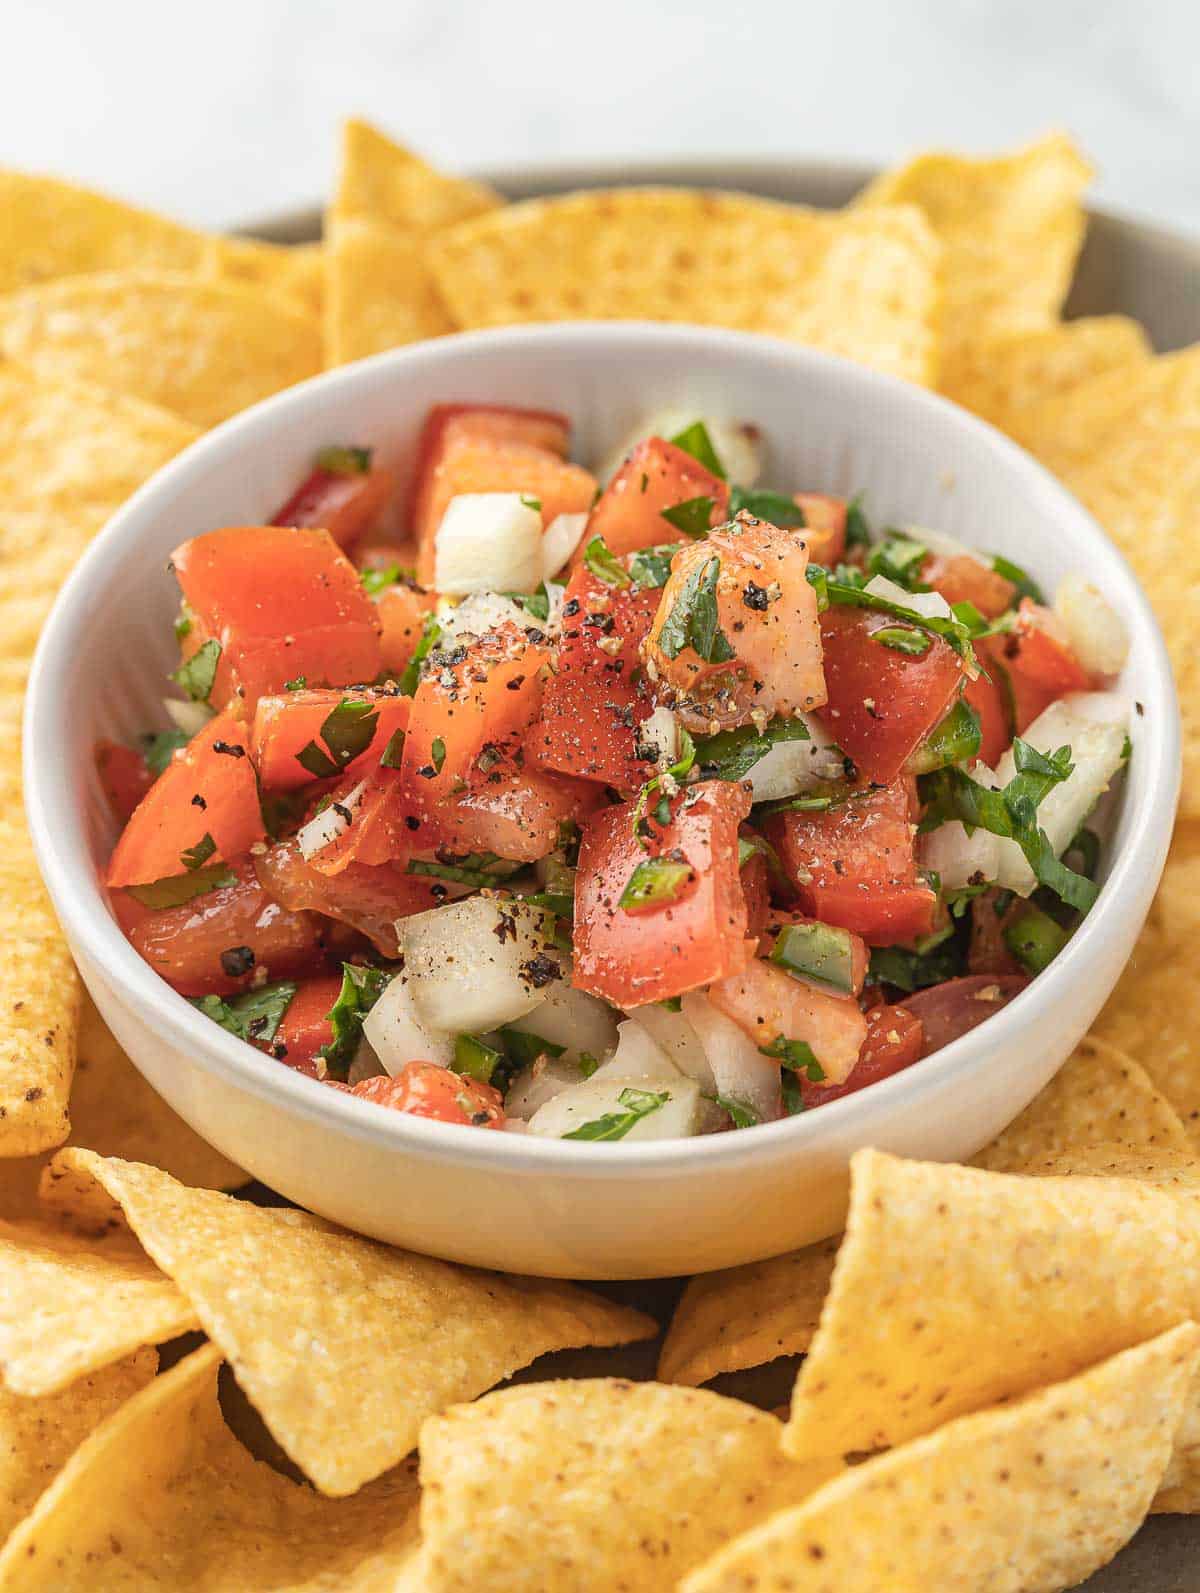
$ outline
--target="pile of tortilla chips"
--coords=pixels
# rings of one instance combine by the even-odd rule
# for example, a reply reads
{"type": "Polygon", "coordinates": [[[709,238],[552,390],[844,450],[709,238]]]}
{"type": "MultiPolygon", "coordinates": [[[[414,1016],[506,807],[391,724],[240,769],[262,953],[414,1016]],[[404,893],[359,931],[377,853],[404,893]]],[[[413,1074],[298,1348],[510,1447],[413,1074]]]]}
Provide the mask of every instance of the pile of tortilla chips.
{"type": "Polygon", "coordinates": [[[1087,163],[1061,134],[995,160],[930,153],[878,178],[845,212],[820,212],[737,194],[643,187],[506,203],[490,188],[441,173],[362,122],[349,122],[322,244],[288,248],[206,234],[55,180],[0,172],[0,716],[5,732],[0,980],[0,1590],[620,1589],[1058,1589],[1110,1560],[1152,1510],[1200,1512],[1200,671],[1190,634],[1200,607],[1200,348],[1159,356],[1126,317],[1060,320],[1083,234],[1087,163]],[[632,1364],[600,1353],[655,1337],[653,1318],[584,1287],[476,1272],[369,1242],[308,1214],[231,1196],[246,1176],[198,1138],[140,1079],[82,990],[39,880],[22,820],[16,742],[30,653],[56,589],[89,540],[135,488],[207,426],[325,367],[461,328],[576,317],[685,320],[773,333],[945,391],[1035,451],[1089,506],[1132,560],[1158,613],[1179,675],[1187,744],[1182,823],[1139,947],[1096,1028],[1038,1100],[968,1167],[920,1164],[865,1150],[854,1159],[846,1233],[794,1254],[690,1281],[657,1348],[657,1382],[605,1375],[632,1364]],[[803,1357],[783,1418],[700,1384],[803,1357]],[[584,1351],[583,1377],[499,1384],[544,1354],[584,1351]]]}

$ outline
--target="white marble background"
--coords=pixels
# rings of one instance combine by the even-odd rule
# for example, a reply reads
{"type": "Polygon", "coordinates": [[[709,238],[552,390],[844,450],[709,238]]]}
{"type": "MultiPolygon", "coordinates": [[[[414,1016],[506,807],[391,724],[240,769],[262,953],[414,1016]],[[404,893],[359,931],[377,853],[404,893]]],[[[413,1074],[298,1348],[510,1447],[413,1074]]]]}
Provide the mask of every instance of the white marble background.
{"type": "Polygon", "coordinates": [[[980,150],[1001,147],[1056,124],[1072,129],[1100,168],[1096,196],[1110,205],[1200,232],[1200,3],[1196,0],[723,0],[156,0],[1,0],[0,162],[72,176],[195,222],[217,225],[312,201],[329,183],[337,121],[350,110],[366,115],[451,167],[609,155],[804,153],[886,161],[914,148],[939,143],[980,150]]]}

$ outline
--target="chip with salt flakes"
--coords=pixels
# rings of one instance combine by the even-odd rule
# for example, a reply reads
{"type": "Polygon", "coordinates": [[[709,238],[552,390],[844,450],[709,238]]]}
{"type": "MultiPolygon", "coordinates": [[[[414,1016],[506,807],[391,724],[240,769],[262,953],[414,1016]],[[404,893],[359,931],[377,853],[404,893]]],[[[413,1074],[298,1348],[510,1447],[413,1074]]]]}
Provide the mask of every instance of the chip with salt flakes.
{"type": "Polygon", "coordinates": [[[59,1392],[34,1399],[0,1389],[0,1545],[28,1513],[82,1440],[96,1427],[155,1377],[159,1357],[153,1348],[143,1348],[126,1357],[80,1377],[59,1392]]]}
{"type": "Polygon", "coordinates": [[[568,319],[639,319],[692,322],[769,333],[845,356],[912,381],[930,383],[935,377],[938,244],[913,207],[886,207],[872,212],[822,213],[736,193],[664,188],[595,190],[526,201],[454,228],[431,241],[429,255],[436,285],[457,325],[468,328],[568,319]]]}
{"type": "Polygon", "coordinates": [[[476,1396],[547,1351],[588,1345],[609,1346],[655,1336],[654,1319],[566,1283],[486,1274],[373,1243],[301,1211],[259,1208],[211,1191],[187,1188],[157,1169],[70,1149],[57,1154],[46,1177],[64,1169],[82,1183],[89,1177],[117,1202],[148,1254],[187,1296],[208,1335],[223,1348],[243,1389],[282,1448],[325,1494],[347,1495],[410,1452],[424,1417],[459,1400],[476,1396]]]}
{"type": "MultiPolygon", "coordinates": [[[[1141,1176],[1118,1176],[1156,1162],[1147,1150],[1123,1164],[1118,1146],[1096,1171],[1119,1175],[1079,1177],[1079,1160],[1058,1163],[1059,1176],[1031,1177],[908,1161],[869,1150],[855,1154],[847,1229],[820,1324],[796,1383],[784,1446],[796,1457],[870,1450],[925,1433],[950,1418],[1074,1374],[1090,1364],[1191,1317],[1200,1317],[1200,1203],[1191,1189],[1156,1188],[1141,1176]]],[[[1156,1159],[1170,1163],[1179,1153],[1162,1151],[1156,1159]]]]}
{"type": "Polygon", "coordinates": [[[218,1401],[219,1350],[205,1345],[121,1405],[78,1449],[0,1553],[0,1587],[7,1593],[150,1593],[202,1587],[208,1593],[327,1593],[350,1588],[368,1593],[393,1589],[414,1548],[418,1489],[413,1465],[400,1466],[347,1501],[330,1501],[252,1458],[226,1426],[218,1401]]]}
{"type": "Polygon", "coordinates": [[[1045,327],[1055,320],[1065,299],[1086,228],[1082,197],[1092,170],[1067,136],[1053,133],[1019,151],[994,158],[935,152],[923,154],[873,180],[855,202],[858,207],[917,205],[927,217],[943,248],[941,332],[949,349],[1005,332],[1045,327]]]}
{"type": "Polygon", "coordinates": [[[1166,1470],[1200,1355],[1200,1328],[1190,1321],[1116,1355],[1069,1381],[1054,1384],[1012,1405],[959,1418],[930,1435],[850,1470],[821,1488],[799,1507],[786,1510],[732,1544],[683,1582],[684,1593],[730,1593],[751,1588],[764,1593],[862,1593],[956,1587],[1052,1590],[1073,1585],[1108,1562],[1136,1531],[1166,1470]]]}
{"type": "Polygon", "coordinates": [[[317,318],[276,295],[238,285],[200,280],[186,275],[133,270],[60,279],[0,298],[0,354],[24,363],[47,380],[84,381],[157,405],[200,427],[211,426],[265,397],[317,373],[323,367],[317,318]]]}
{"type": "Polygon", "coordinates": [[[780,1424],[774,1416],[708,1391],[611,1379],[522,1384],[427,1420],[421,1431],[422,1544],[413,1579],[427,1593],[460,1593],[489,1587],[540,1593],[547,1588],[661,1590],[713,1553],[722,1543],[805,1497],[837,1468],[790,1463],[779,1451],[780,1424]]]}

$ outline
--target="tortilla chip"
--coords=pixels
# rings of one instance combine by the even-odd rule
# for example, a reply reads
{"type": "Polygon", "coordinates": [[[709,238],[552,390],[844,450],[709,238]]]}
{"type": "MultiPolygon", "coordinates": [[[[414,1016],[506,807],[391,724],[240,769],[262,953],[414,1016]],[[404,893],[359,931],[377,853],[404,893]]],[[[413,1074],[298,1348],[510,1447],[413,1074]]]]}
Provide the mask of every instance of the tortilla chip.
{"type": "Polygon", "coordinates": [[[220,1352],[207,1345],[176,1365],[120,1408],[79,1448],[0,1555],[0,1586],[15,1593],[141,1593],[202,1587],[208,1593],[326,1593],[349,1588],[369,1593],[392,1589],[415,1541],[417,1488],[412,1467],[400,1467],[350,1500],[334,1504],[253,1459],[226,1427],[216,1398],[220,1352]]]}
{"type": "Polygon", "coordinates": [[[414,341],[445,334],[455,328],[433,286],[425,260],[425,245],[433,233],[501,206],[502,198],[488,186],[443,174],[363,121],[352,119],[344,123],[339,177],[326,222],[328,241],[326,348],[328,364],[339,364],[414,341]]]}
{"type": "Polygon", "coordinates": [[[428,1593],[503,1587],[511,1592],[574,1588],[662,1589],[709,1556],[725,1541],[807,1495],[829,1473],[787,1461],[779,1451],[780,1424],[774,1416],[708,1391],[601,1378],[515,1386],[428,1420],[421,1430],[422,1546],[413,1581],[428,1593]]]}
{"type": "Polygon", "coordinates": [[[688,1283],[674,1313],[659,1357],[658,1376],[662,1381],[698,1386],[723,1373],[738,1371],[807,1350],[817,1326],[841,1238],[836,1237],[779,1257],[694,1277],[688,1283]]]}
{"type": "Polygon", "coordinates": [[[978,158],[946,153],[926,153],[872,181],[855,202],[857,207],[916,205],[922,210],[943,246],[942,331],[947,350],[1008,332],[1043,328],[1055,321],[1068,292],[1086,224],[1081,200],[1092,170],[1068,137],[1058,132],[1008,156],[978,158]]]}
{"type": "Polygon", "coordinates": [[[588,1345],[609,1346],[655,1336],[654,1320],[567,1284],[545,1280],[511,1279],[451,1265],[361,1239],[303,1211],[259,1208],[207,1190],[188,1189],[157,1169],[72,1149],[58,1153],[47,1172],[47,1184],[57,1171],[92,1179],[117,1202],[150,1256],[190,1299],[207,1333],[223,1349],[239,1382],[279,1444],[324,1493],[347,1495],[410,1452],[424,1416],[482,1392],[547,1351],[588,1345]]]}
{"type": "Polygon", "coordinates": [[[934,379],[938,245],[917,210],[902,207],[833,215],[738,194],[663,188],[589,191],[524,202],[454,228],[431,242],[429,256],[437,287],[457,325],[466,328],[569,319],[635,319],[696,322],[772,334],[833,352],[917,382],[934,379]]]}
{"type": "Polygon", "coordinates": [[[729,1546],[683,1583],[684,1593],[717,1593],[721,1590],[860,1593],[967,1586],[1003,1590],[1071,1587],[1110,1560],[1140,1526],[1166,1466],[1200,1353],[1200,1329],[1189,1322],[1113,1357],[1070,1381],[1057,1384],[1011,1406],[960,1418],[931,1435],[844,1473],[797,1507],[783,1512],[729,1546]]]}
{"type": "Polygon", "coordinates": [[[159,406],[200,427],[209,427],[265,397],[317,373],[323,366],[317,320],[273,296],[247,288],[164,273],[128,271],[65,279],[30,288],[0,300],[0,351],[48,380],[82,380],[159,406]]]}
{"type": "MultiPolygon", "coordinates": [[[[1181,1194],[1128,1177],[1014,1176],[970,1168],[906,1161],[866,1149],[853,1156],[850,1217],[817,1333],[797,1379],[784,1445],[796,1457],[862,1451],[902,1442],[957,1416],[1063,1378],[1200,1312],[1200,1203],[1191,1192],[1181,1194]]],[[[1079,1157],[1067,1164],[1083,1172],[1079,1157]]]]}
{"type": "Polygon", "coordinates": [[[1149,361],[1153,351],[1141,326],[1130,318],[1114,315],[1075,320],[1039,330],[1012,332],[984,340],[964,341],[948,349],[943,357],[939,385],[943,394],[1021,440],[1030,408],[1052,396],[1061,395],[1089,379],[1114,371],[1128,371],[1149,361]]]}
{"type": "Polygon", "coordinates": [[[1034,1170],[1053,1155],[1067,1156],[1101,1143],[1124,1144],[1132,1154],[1170,1150],[1190,1159],[1195,1150],[1180,1117],[1139,1064],[1115,1048],[1093,1038],[1083,1040],[1057,1076],[1004,1132],[973,1159],[972,1165],[996,1172],[1016,1173],[1034,1170]]]}
{"type": "Polygon", "coordinates": [[[218,236],[210,240],[211,273],[220,280],[253,288],[271,295],[284,294],[302,311],[318,315],[322,307],[325,269],[322,244],[278,245],[247,238],[218,236]]]}
{"type": "Polygon", "coordinates": [[[58,1393],[32,1400],[0,1389],[0,1545],[30,1510],[77,1447],[89,1433],[155,1377],[159,1357],[153,1348],[143,1348],[121,1360],[80,1378],[58,1393]]]}
{"type": "Polygon", "coordinates": [[[199,1325],[190,1304],[171,1281],[157,1269],[137,1244],[122,1236],[90,1240],[47,1223],[0,1223],[0,1375],[9,1391],[30,1397],[55,1393],[80,1376],[117,1361],[141,1346],[162,1342],[199,1325]]]}

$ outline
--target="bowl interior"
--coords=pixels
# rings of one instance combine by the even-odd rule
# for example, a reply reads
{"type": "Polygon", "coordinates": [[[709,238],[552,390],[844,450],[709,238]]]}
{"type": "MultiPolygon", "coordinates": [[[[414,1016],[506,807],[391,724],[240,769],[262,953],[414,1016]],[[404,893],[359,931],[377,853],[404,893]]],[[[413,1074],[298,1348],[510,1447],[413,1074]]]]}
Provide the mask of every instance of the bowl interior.
{"type": "MultiPolygon", "coordinates": [[[[574,423],[575,457],[593,463],[655,405],[685,402],[703,413],[744,418],[762,426],[768,446],[763,481],[847,495],[861,490],[873,524],[923,523],[1027,566],[1049,590],[1070,570],[1084,570],[1129,620],[1133,646],[1122,683],[1146,711],[1137,721],[1136,752],[1103,870],[1141,876],[1132,934],[1141,920],[1165,853],[1178,775],[1177,719],[1169,670],[1156,626],[1127,566],[1074,500],[1027,456],[992,429],[932,395],[836,359],[766,339],[696,328],[622,324],[523,328],[451,338],[377,357],[286,392],[214,431],[140,491],[93,545],[65,589],[45,631],[30,688],[26,757],[28,802],[39,857],[66,927],[108,971],[171,1014],[177,1034],[212,1028],[203,1049],[263,1079],[288,1072],[215,1030],[156,979],[117,934],[96,877],[114,839],[114,826],[94,769],[92,750],[98,737],[126,741],[165,722],[160,698],[176,656],[171,623],[179,597],[166,560],[180,541],[216,527],[267,520],[306,471],[316,450],[331,441],[371,446],[406,479],[418,428],[431,402],[496,401],[566,411],[574,423]]],[[[1015,1004],[963,1042],[863,1095],[909,1088],[913,1077],[979,1048],[984,1031],[1002,1039],[1015,1004]]],[[[722,1154],[717,1142],[746,1138],[727,1135],[674,1147],[604,1146],[604,1157],[722,1154]]],[[[849,1097],[808,1118],[757,1130],[755,1136],[786,1132],[807,1140],[827,1113],[858,1112],[864,1097],[849,1097]]],[[[485,1134],[497,1154],[579,1154],[581,1147],[485,1134]]],[[[1108,890],[1068,952],[1076,969],[1116,894],[1108,890]]],[[[321,1092],[336,1117],[368,1109],[321,1092]]],[[[396,1122],[396,1134],[427,1128],[396,1122]]],[[[1043,979],[1070,977],[1056,967],[1043,979]]]]}

